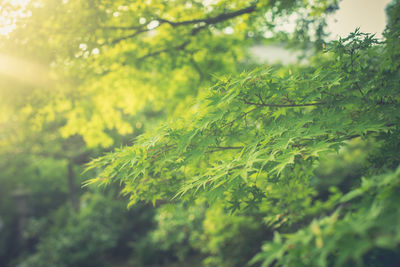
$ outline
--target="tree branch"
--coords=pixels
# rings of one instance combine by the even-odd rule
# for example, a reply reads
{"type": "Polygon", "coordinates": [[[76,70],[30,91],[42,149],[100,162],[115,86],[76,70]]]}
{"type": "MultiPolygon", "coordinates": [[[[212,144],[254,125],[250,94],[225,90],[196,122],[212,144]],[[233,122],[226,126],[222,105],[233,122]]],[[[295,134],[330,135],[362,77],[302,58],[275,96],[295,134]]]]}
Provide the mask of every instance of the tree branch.
{"type": "Polygon", "coordinates": [[[181,50],[185,48],[190,42],[191,41],[185,41],[185,42],[179,45],[167,48],[166,48],[152,52],[149,53],[145,55],[138,58],[136,59],[140,60],[147,59],[145,58],[156,56],[163,53],[173,50],[181,50]]]}
{"type": "Polygon", "coordinates": [[[224,124],[223,124],[221,128],[223,128],[227,126],[232,125],[233,123],[246,116],[250,113],[253,112],[259,108],[257,107],[253,108],[252,110],[245,112],[242,114],[237,118],[231,121],[224,124]]]}
{"type": "Polygon", "coordinates": [[[217,146],[219,147],[210,147],[214,149],[212,150],[206,151],[206,153],[211,153],[220,151],[229,150],[236,150],[245,148],[243,146],[237,147],[230,146],[226,147],[221,147],[217,146]]]}
{"type": "Polygon", "coordinates": [[[148,23],[146,23],[146,24],[130,26],[106,26],[102,27],[103,29],[108,30],[138,30],[142,29],[148,25],[148,23]]]}
{"type": "Polygon", "coordinates": [[[250,105],[258,106],[269,107],[299,107],[312,106],[323,105],[327,103],[325,102],[307,103],[299,104],[275,104],[257,103],[251,102],[244,100],[244,103],[250,105]]]}
{"type": "Polygon", "coordinates": [[[161,23],[165,23],[169,24],[174,27],[185,25],[196,24],[204,23],[208,25],[215,24],[235,17],[254,12],[256,9],[256,4],[247,7],[239,10],[228,13],[221,14],[214,17],[199,19],[189,20],[177,22],[175,22],[168,20],[160,18],[156,19],[161,23]]]}
{"type": "Polygon", "coordinates": [[[138,26],[125,27],[111,26],[106,28],[111,29],[136,30],[135,32],[129,35],[124,36],[114,40],[110,43],[114,44],[118,43],[124,40],[132,38],[142,33],[147,32],[154,29],[159,27],[163,24],[168,24],[172,26],[172,27],[176,27],[186,25],[190,25],[195,24],[195,26],[192,30],[190,34],[192,36],[196,35],[199,31],[205,28],[209,25],[215,24],[235,17],[254,12],[256,9],[256,4],[247,7],[233,12],[220,14],[214,17],[199,19],[190,20],[175,22],[161,18],[155,19],[160,23],[157,27],[150,29],[146,28],[147,24],[142,25],[138,26]]]}
{"type": "Polygon", "coordinates": [[[110,43],[115,44],[116,44],[124,40],[132,38],[142,33],[147,32],[150,30],[146,28],[141,28],[143,29],[139,29],[133,33],[129,35],[128,35],[115,39],[110,43]]]}

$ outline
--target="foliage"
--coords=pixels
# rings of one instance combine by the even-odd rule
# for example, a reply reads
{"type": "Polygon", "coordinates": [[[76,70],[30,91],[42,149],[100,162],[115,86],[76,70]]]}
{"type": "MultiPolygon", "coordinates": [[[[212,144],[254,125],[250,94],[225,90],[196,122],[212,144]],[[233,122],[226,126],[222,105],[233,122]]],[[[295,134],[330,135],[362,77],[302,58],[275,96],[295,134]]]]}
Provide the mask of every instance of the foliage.
{"type": "Polygon", "coordinates": [[[144,266],[163,265],[170,263],[177,262],[182,264],[198,257],[199,255],[196,251],[195,244],[197,244],[202,233],[202,223],[204,219],[204,213],[205,207],[201,205],[186,207],[182,205],[164,205],[158,208],[154,219],[156,227],[144,238],[133,245],[134,258],[135,260],[134,265],[144,266]]]}
{"type": "Polygon", "coordinates": [[[276,266],[330,266],[329,263],[334,263],[334,266],[350,266],[355,263],[359,266],[380,266],[393,265],[400,262],[398,256],[392,257],[399,252],[400,232],[399,226],[400,215],[395,205],[399,200],[399,180],[400,169],[398,168],[395,172],[363,179],[360,186],[346,194],[338,201],[339,207],[331,214],[320,219],[316,219],[308,226],[294,233],[281,235],[276,231],[273,242],[267,243],[262,247],[263,252],[259,253],[252,261],[263,260],[263,266],[268,266],[276,260],[276,266]],[[380,250],[386,251],[389,257],[385,256],[380,250]],[[379,258],[385,260],[380,262],[379,258]],[[345,207],[350,204],[350,207],[345,207]]]}
{"type": "Polygon", "coordinates": [[[196,262],[201,266],[238,266],[245,265],[259,249],[261,243],[268,235],[260,218],[249,216],[251,214],[231,214],[224,211],[223,206],[218,203],[210,207],[206,207],[203,201],[197,201],[196,205],[168,204],[160,207],[155,218],[157,227],[151,231],[147,238],[143,238],[140,242],[134,245],[135,257],[141,259],[140,262],[143,266],[156,265],[165,265],[172,262],[177,262],[181,264],[186,264],[189,262],[196,262]]]}
{"type": "Polygon", "coordinates": [[[203,232],[199,240],[194,246],[200,251],[208,256],[203,260],[203,266],[241,266],[245,265],[255,252],[258,251],[260,244],[268,235],[264,226],[257,216],[251,216],[251,214],[232,214],[225,212],[222,205],[217,205],[207,210],[206,216],[203,222],[203,232]]]}
{"type": "MultiPolygon", "coordinates": [[[[8,79],[2,79],[5,88],[2,92],[2,114],[9,114],[16,110],[23,110],[18,118],[4,117],[4,124],[22,123],[31,132],[41,132],[43,124],[58,121],[55,131],[64,138],[80,134],[89,147],[108,147],[115,143],[109,131],[115,131],[121,135],[132,134],[136,129],[132,116],[139,114],[144,110],[169,114],[182,113],[191,102],[211,81],[210,74],[236,73],[237,66],[246,56],[245,48],[260,38],[264,32],[273,30],[274,26],[271,22],[276,17],[285,17],[299,9],[303,10],[299,19],[311,18],[318,19],[318,15],[336,2],[335,0],[321,0],[310,3],[306,1],[267,1],[263,0],[245,1],[209,1],[187,0],[173,1],[153,0],[150,4],[145,1],[121,1],[99,0],[83,1],[36,0],[30,1],[24,12],[31,14],[15,21],[15,30],[11,32],[7,41],[0,43],[0,53],[8,55],[6,64],[14,66],[12,75],[23,76],[18,85],[8,79]],[[273,9],[272,15],[266,18],[265,12],[273,9]],[[39,90],[28,90],[26,84],[39,90]]],[[[148,115],[139,122],[147,123],[148,115]]]]}
{"type": "MultiPolygon", "coordinates": [[[[36,253],[21,262],[21,266],[107,266],[107,262],[111,260],[116,261],[124,259],[126,252],[130,250],[129,243],[137,241],[150,225],[146,225],[151,214],[142,207],[137,206],[135,210],[126,211],[124,203],[113,198],[111,193],[106,196],[89,192],[82,196],[83,206],[79,214],[71,213],[69,209],[62,208],[53,215],[48,222],[44,222],[45,227],[51,227],[48,231],[40,234],[36,253]],[[135,232],[135,228],[143,229],[141,233],[135,232]]],[[[35,229],[31,225],[31,232],[26,233],[27,235],[38,234],[32,231],[35,229]]],[[[32,225],[36,221],[30,221],[32,225]]]]}
{"type": "Polygon", "coordinates": [[[394,0],[387,10],[389,18],[383,41],[356,29],[348,37],[325,43],[325,16],[337,8],[338,0],[295,1],[291,0],[213,1],[187,0],[163,1],[92,0],[88,1],[31,0],[15,14],[17,7],[8,0],[1,0],[0,13],[15,29],[0,39],[0,70],[0,226],[0,265],[38,266],[165,265],[243,266],[247,264],[270,266],[344,266],[352,265],[385,266],[399,263],[399,215],[395,207],[399,193],[399,117],[400,47],[399,0],[394,0]],[[247,48],[270,41],[280,42],[304,49],[315,48],[304,64],[283,65],[259,65],[251,61],[247,48]],[[13,193],[20,185],[30,190],[32,211],[24,237],[28,244],[23,247],[13,241],[21,215],[16,209],[13,193]],[[296,27],[289,33],[279,26],[294,18],[296,27]],[[113,187],[109,192],[97,191],[92,183],[113,187]],[[75,186],[87,178],[86,187],[78,190],[75,186]],[[77,175],[90,158],[86,174],[77,175]],[[121,194],[129,199],[127,212],[121,194]],[[154,219],[149,203],[156,207],[154,219]],[[114,191],[118,182],[122,189],[114,191]]]}
{"type": "MultiPolygon", "coordinates": [[[[310,215],[333,213],[290,235],[284,243],[277,233],[273,244],[266,243],[264,251],[255,258],[267,266],[276,259],[282,266],[304,259],[303,265],[326,266],[333,263],[339,265],[354,260],[359,263],[373,249],[398,247],[399,241],[396,225],[397,218],[392,207],[396,200],[397,186],[397,174],[388,174],[370,179],[380,181],[375,183],[366,178],[360,186],[341,198],[339,194],[333,194],[327,203],[318,205],[314,198],[318,193],[310,184],[310,180],[323,155],[336,152],[348,142],[357,137],[365,139],[371,136],[387,144],[393,140],[398,140],[399,106],[399,70],[386,62],[394,62],[398,55],[391,43],[398,37],[399,24],[397,19],[386,31],[386,42],[380,43],[370,35],[355,31],[346,38],[330,43],[325,54],[318,55],[310,65],[260,69],[237,76],[220,77],[218,81],[194,107],[191,114],[184,119],[176,120],[137,138],[133,146],[123,148],[93,161],[89,167],[104,169],[99,177],[87,183],[98,182],[105,185],[117,180],[124,185],[123,193],[130,196],[130,206],[140,200],[155,202],[166,199],[179,199],[185,201],[205,196],[210,205],[220,200],[228,210],[253,210],[264,213],[267,224],[285,231],[292,231],[308,222],[310,215]],[[337,205],[349,202],[349,206],[338,212],[337,205]],[[360,202],[349,201],[357,194],[362,196],[360,202]],[[331,241],[324,244],[323,236],[331,237],[331,241]],[[340,242],[349,242],[344,247],[340,242]],[[371,198],[369,194],[377,195],[371,198]]],[[[368,176],[379,174],[390,166],[384,163],[380,165],[371,164],[362,174],[368,176]]],[[[393,158],[388,154],[379,155],[384,161],[399,163],[396,151],[392,146],[393,158]]]]}
{"type": "Polygon", "coordinates": [[[380,70],[367,62],[377,60],[376,56],[382,48],[378,46],[371,46],[376,41],[367,35],[364,39],[361,33],[355,32],[352,36],[336,44],[331,53],[320,58],[321,66],[259,70],[241,75],[237,78],[223,78],[211,89],[209,94],[196,107],[193,117],[186,120],[177,120],[137,139],[134,146],[120,149],[92,162],[91,167],[105,167],[100,177],[90,182],[108,183],[115,179],[125,184],[123,192],[130,195],[133,202],[137,200],[155,200],[164,198],[181,197],[186,198],[196,192],[209,192],[208,199],[222,198],[235,202],[248,203],[247,208],[260,201],[269,193],[270,187],[290,181],[292,172],[296,173],[294,180],[301,182],[297,186],[307,186],[307,180],[316,164],[320,154],[339,150],[346,140],[375,133],[392,131],[397,121],[397,107],[398,91],[394,88],[386,87],[384,92],[378,90],[382,84],[396,82],[377,74],[380,70]],[[345,71],[351,65],[357,72],[352,69],[345,71]],[[364,76],[372,77],[366,82],[364,76]],[[359,79],[363,82],[360,90],[359,79]],[[374,54],[371,59],[367,54],[374,54]]]}
{"type": "Polygon", "coordinates": [[[0,233],[0,264],[6,266],[7,259],[11,259],[16,257],[18,253],[18,245],[16,241],[17,223],[18,212],[15,193],[22,190],[26,191],[29,203],[29,215],[34,214],[39,217],[43,217],[47,216],[61,205],[63,205],[67,199],[67,194],[68,188],[64,177],[65,161],[53,159],[39,160],[27,155],[23,157],[16,158],[8,156],[9,157],[1,157],[0,190],[0,233]]]}

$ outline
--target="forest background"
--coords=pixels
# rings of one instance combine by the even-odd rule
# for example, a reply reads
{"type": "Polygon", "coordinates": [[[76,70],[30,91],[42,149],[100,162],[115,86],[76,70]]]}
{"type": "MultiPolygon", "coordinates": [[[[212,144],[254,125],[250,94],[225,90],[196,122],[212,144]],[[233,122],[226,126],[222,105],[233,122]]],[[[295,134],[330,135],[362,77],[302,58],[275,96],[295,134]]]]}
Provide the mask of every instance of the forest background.
{"type": "Polygon", "coordinates": [[[168,1],[48,0],[14,1],[2,0],[1,4],[0,71],[0,266],[247,266],[400,266],[400,212],[397,207],[400,195],[399,87],[400,83],[400,1],[394,0],[386,7],[387,25],[381,38],[357,29],[343,38],[331,39],[326,32],[328,16],[339,8],[337,0],[294,1],[290,0],[219,1],[181,0],[168,1]],[[282,46],[295,50],[300,59],[289,64],[260,62],[251,49],[266,46],[282,46]]]}

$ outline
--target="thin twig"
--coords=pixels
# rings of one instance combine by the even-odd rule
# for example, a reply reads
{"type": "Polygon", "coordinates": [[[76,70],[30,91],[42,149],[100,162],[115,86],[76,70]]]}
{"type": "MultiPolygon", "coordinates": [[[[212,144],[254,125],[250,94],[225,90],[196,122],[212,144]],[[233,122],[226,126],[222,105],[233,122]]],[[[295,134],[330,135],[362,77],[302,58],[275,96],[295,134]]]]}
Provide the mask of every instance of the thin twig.
{"type": "Polygon", "coordinates": [[[273,104],[259,103],[251,102],[244,100],[244,103],[250,105],[258,106],[271,107],[301,107],[310,106],[323,105],[327,103],[325,102],[318,102],[312,103],[294,104],[273,104]]]}
{"type": "Polygon", "coordinates": [[[211,153],[220,151],[229,150],[234,150],[241,149],[245,148],[243,146],[237,147],[231,146],[227,146],[229,147],[210,147],[214,149],[215,150],[210,150],[205,152],[207,153],[211,153]]]}

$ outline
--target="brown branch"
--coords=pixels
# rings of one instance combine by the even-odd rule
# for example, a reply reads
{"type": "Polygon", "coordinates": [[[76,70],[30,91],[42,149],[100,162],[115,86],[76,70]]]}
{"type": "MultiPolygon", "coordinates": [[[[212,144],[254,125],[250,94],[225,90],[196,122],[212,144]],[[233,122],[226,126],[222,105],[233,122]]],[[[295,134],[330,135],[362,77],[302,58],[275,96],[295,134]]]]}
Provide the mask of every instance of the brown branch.
{"type": "Polygon", "coordinates": [[[258,106],[269,107],[301,107],[310,106],[323,105],[327,103],[325,102],[307,103],[299,104],[273,104],[259,103],[251,102],[244,100],[244,103],[250,105],[258,106]]]}
{"type": "Polygon", "coordinates": [[[365,96],[362,90],[357,82],[355,82],[355,85],[358,90],[362,96],[363,98],[365,96]]]}
{"type": "Polygon", "coordinates": [[[260,93],[255,95],[259,98],[259,99],[262,104],[266,104],[265,103],[262,98],[260,93]]]}
{"type": "Polygon", "coordinates": [[[177,22],[175,22],[168,20],[160,18],[156,19],[161,23],[165,23],[169,24],[174,27],[185,25],[196,24],[204,23],[208,25],[214,24],[242,15],[254,12],[256,9],[256,4],[247,7],[239,10],[228,13],[221,14],[214,17],[200,19],[196,19],[177,22]]]}
{"type": "Polygon", "coordinates": [[[106,26],[102,27],[103,29],[108,30],[138,30],[142,29],[148,25],[148,23],[146,24],[130,26],[106,26]]]}
{"type": "Polygon", "coordinates": [[[133,33],[129,35],[124,36],[113,40],[111,43],[112,44],[116,44],[124,40],[132,38],[142,33],[150,31],[148,30],[150,29],[143,28],[141,29],[139,29],[133,33]]]}
{"type": "MultiPolygon", "coordinates": [[[[256,9],[256,4],[252,5],[247,7],[239,10],[228,13],[224,13],[214,17],[176,22],[160,18],[156,19],[159,23],[157,27],[150,29],[146,28],[149,23],[139,26],[134,26],[128,27],[130,26],[124,27],[125,26],[120,27],[116,26],[107,27],[105,28],[112,29],[136,30],[133,34],[127,35],[114,40],[110,43],[114,44],[118,43],[124,40],[132,38],[142,33],[147,32],[159,27],[163,24],[168,24],[173,27],[177,27],[179,26],[197,24],[192,30],[190,35],[193,36],[203,29],[204,29],[209,25],[215,24],[238,16],[254,12],[256,9]]],[[[156,55],[160,53],[154,54],[156,55]]]]}
{"type": "Polygon", "coordinates": [[[255,107],[255,108],[242,114],[237,118],[233,120],[222,125],[222,128],[227,127],[225,126],[231,125],[236,121],[237,121],[242,118],[246,116],[250,113],[258,109],[258,107],[255,107]]]}
{"type": "Polygon", "coordinates": [[[165,149],[163,150],[149,149],[148,152],[154,152],[154,154],[150,155],[150,161],[151,163],[155,162],[158,158],[160,156],[163,154],[164,154],[171,150],[176,148],[176,146],[174,145],[165,145],[163,148],[165,149]]]}
{"type": "Polygon", "coordinates": [[[194,27],[191,32],[191,36],[195,36],[197,33],[206,28],[207,28],[208,25],[206,24],[198,27],[194,27]]]}
{"type": "Polygon", "coordinates": [[[214,150],[205,151],[207,152],[205,153],[210,153],[222,151],[227,150],[234,150],[241,149],[245,148],[243,146],[237,147],[230,146],[226,147],[220,147],[216,146],[218,147],[210,147],[214,149],[214,150]]]}
{"type": "Polygon", "coordinates": [[[138,60],[142,60],[147,58],[150,57],[156,56],[160,54],[168,52],[172,50],[183,50],[190,42],[191,41],[187,41],[179,45],[167,48],[166,48],[152,52],[149,53],[145,55],[138,58],[136,59],[138,60]]]}
{"type": "Polygon", "coordinates": [[[195,69],[199,76],[199,82],[198,80],[199,85],[200,85],[204,78],[204,74],[200,67],[197,63],[193,57],[193,54],[191,54],[190,59],[190,61],[194,69],[195,69]]]}

